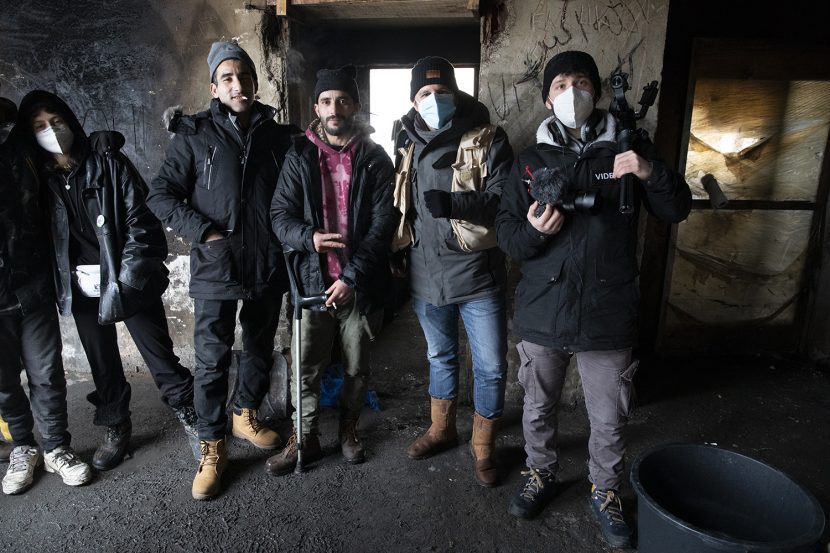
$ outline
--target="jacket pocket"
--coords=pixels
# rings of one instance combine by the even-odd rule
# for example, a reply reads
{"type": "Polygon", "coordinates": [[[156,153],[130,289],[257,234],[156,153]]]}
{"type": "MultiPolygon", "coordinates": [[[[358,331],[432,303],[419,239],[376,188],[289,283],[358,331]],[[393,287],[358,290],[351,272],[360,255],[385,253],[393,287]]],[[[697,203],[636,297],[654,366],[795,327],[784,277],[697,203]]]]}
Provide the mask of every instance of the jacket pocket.
{"type": "Polygon", "coordinates": [[[555,336],[557,332],[557,316],[561,312],[560,300],[561,290],[563,285],[561,276],[563,263],[560,261],[554,265],[552,271],[546,271],[544,276],[539,274],[537,269],[531,274],[525,274],[517,287],[515,299],[515,324],[520,327],[550,336],[555,336]]]}
{"type": "Polygon", "coordinates": [[[619,378],[619,392],[617,404],[617,410],[620,421],[627,421],[631,415],[636,402],[636,391],[633,382],[633,378],[639,366],[639,360],[633,360],[630,365],[621,372],[619,378]]]}
{"type": "Polygon", "coordinates": [[[228,237],[203,243],[194,244],[190,258],[191,279],[209,282],[226,283],[234,283],[236,279],[235,263],[230,241],[228,237]]]}

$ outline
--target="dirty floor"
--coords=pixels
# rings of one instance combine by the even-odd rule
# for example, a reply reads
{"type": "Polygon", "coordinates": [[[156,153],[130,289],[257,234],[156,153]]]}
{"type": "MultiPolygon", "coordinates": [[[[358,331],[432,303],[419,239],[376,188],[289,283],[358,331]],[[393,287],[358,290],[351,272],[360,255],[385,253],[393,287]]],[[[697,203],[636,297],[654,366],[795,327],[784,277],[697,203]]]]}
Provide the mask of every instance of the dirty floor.
{"type": "MultiPolygon", "coordinates": [[[[587,455],[587,419],[582,406],[561,413],[562,492],[536,521],[517,520],[505,512],[511,496],[521,479],[523,456],[520,424],[521,393],[512,374],[499,450],[505,480],[498,488],[483,489],[473,481],[468,444],[472,411],[468,403],[459,409],[459,429],[465,444],[428,460],[410,461],[403,450],[429,424],[423,339],[415,319],[405,312],[386,329],[377,346],[373,383],[383,408],[380,412],[367,411],[359,426],[371,454],[366,464],[345,465],[336,446],[336,411],[324,411],[321,440],[328,454],[305,474],[271,477],[262,470],[267,454],[232,439],[222,495],[209,502],[195,502],[189,495],[195,467],[179,425],[161,402],[150,378],[142,374],[130,376],[133,392],[134,455],[116,470],[98,474],[91,484],[77,489],[64,486],[57,477],[39,470],[33,487],[21,496],[0,496],[0,551],[153,551],[176,552],[206,551],[393,552],[607,552],[588,508],[587,455]]],[[[640,405],[629,426],[629,464],[640,453],[661,444],[675,442],[716,443],[774,465],[805,485],[830,513],[830,379],[826,374],[785,359],[756,358],[746,359],[665,360],[639,376],[640,405]]],[[[93,388],[91,380],[77,380],[69,387],[70,421],[74,448],[89,461],[101,433],[90,425],[92,410],[83,397],[93,388]]],[[[630,485],[623,492],[629,518],[637,517],[630,485]]]]}

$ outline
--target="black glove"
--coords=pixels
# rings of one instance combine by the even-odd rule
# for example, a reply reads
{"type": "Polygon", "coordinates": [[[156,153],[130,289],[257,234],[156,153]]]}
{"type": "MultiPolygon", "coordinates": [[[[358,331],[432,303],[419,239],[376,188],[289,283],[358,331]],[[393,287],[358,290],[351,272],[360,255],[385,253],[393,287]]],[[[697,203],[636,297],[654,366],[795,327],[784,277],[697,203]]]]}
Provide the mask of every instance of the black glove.
{"type": "Polygon", "coordinates": [[[97,153],[101,155],[110,155],[118,152],[125,145],[125,138],[120,132],[114,131],[97,131],[90,134],[89,138],[92,149],[97,153]]]}
{"type": "Polygon", "coordinates": [[[428,190],[423,193],[424,202],[431,215],[435,218],[450,218],[452,210],[452,200],[451,193],[439,190],[428,190]]]}

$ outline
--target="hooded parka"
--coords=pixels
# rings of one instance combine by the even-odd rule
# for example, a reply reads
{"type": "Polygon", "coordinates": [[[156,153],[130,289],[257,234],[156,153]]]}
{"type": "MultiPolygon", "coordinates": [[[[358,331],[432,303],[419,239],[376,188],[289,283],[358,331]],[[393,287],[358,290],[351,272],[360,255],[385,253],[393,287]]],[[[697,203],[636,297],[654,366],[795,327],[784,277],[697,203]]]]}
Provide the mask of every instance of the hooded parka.
{"type": "Polygon", "coordinates": [[[273,119],[276,109],[258,102],[253,103],[251,127],[243,138],[218,99],[212,99],[209,110],[188,116],[177,114],[167,128],[175,134],[167,148],[165,160],[158,175],[151,183],[148,204],[155,214],[181,236],[191,241],[190,266],[191,270],[190,295],[194,298],[210,300],[234,300],[258,298],[271,289],[279,294],[287,289],[287,279],[280,245],[273,235],[268,210],[291,135],[302,132],[296,126],[277,124],[273,119]],[[202,242],[206,232],[212,229],[224,235],[224,239],[202,242]]]}
{"type": "Polygon", "coordinates": [[[145,205],[146,185],[134,166],[121,154],[103,155],[91,150],[86,135],[76,116],[60,98],[49,92],[33,91],[21,100],[17,124],[13,132],[19,131],[23,147],[32,155],[25,161],[35,167],[48,166],[50,156],[36,146],[30,122],[37,109],[46,105],[56,109],[64,119],[74,135],[72,157],[77,163],[68,175],[41,169],[40,174],[53,193],[45,194],[50,221],[51,239],[54,257],[54,275],[58,306],[62,316],[72,312],[72,266],[69,250],[69,215],[59,189],[67,186],[80,189],[84,211],[80,214],[81,224],[93,226],[99,247],[101,274],[98,321],[101,325],[125,320],[140,310],[144,295],[160,295],[168,284],[166,267],[162,264],[167,254],[167,245],[162,226],[145,205]]]}
{"type": "MultiPolygon", "coordinates": [[[[386,255],[400,215],[392,204],[394,167],[383,148],[364,135],[360,140],[354,159],[348,205],[349,240],[352,250],[347,255],[348,260],[343,267],[340,278],[354,289],[357,307],[363,314],[383,306],[389,274],[386,255]]],[[[301,295],[322,294],[326,289],[320,255],[314,249],[313,232],[323,228],[322,193],[318,147],[305,136],[297,136],[285,159],[285,163],[271,206],[271,218],[274,231],[281,242],[302,254],[299,264],[301,295]]]]}
{"type": "MultiPolygon", "coordinates": [[[[430,139],[423,138],[416,122],[420,117],[414,108],[402,118],[404,140],[397,141],[403,145],[413,141],[415,145],[412,166],[412,207],[406,217],[412,222],[413,240],[409,260],[412,295],[438,307],[488,297],[503,292],[506,275],[504,254],[496,247],[474,252],[464,252],[459,246],[448,218],[433,218],[424,204],[423,192],[434,189],[450,192],[454,173],[451,166],[455,162],[462,135],[469,130],[489,123],[489,114],[485,106],[464,92],[456,92],[457,107],[453,120],[439,133],[430,139]]],[[[493,227],[499,204],[499,196],[508,178],[513,157],[513,153],[504,130],[498,127],[486,159],[487,175],[481,192],[452,193],[451,218],[465,220],[475,224],[493,227]]]]}
{"type": "Polygon", "coordinates": [[[513,331],[526,341],[571,352],[619,349],[633,346],[636,338],[639,297],[636,257],[637,225],[640,204],[662,221],[676,223],[686,219],[691,207],[691,193],[684,179],[658,158],[650,141],[641,138],[634,146],[635,151],[652,164],[652,175],[646,183],[634,178],[635,212],[629,215],[619,213],[619,180],[613,177],[614,159],[619,150],[616,141],[616,119],[604,111],[596,130],[597,136],[579,152],[563,144],[552,117],[542,122],[537,133],[537,144],[526,149],[518,157],[501,197],[501,204],[496,223],[499,246],[511,257],[521,261],[522,277],[516,289],[513,331]],[[529,192],[532,175],[537,169],[565,167],[572,194],[596,191],[602,200],[599,214],[565,213],[565,221],[558,234],[547,236],[537,231],[527,219],[527,211],[534,200],[529,192]]]}

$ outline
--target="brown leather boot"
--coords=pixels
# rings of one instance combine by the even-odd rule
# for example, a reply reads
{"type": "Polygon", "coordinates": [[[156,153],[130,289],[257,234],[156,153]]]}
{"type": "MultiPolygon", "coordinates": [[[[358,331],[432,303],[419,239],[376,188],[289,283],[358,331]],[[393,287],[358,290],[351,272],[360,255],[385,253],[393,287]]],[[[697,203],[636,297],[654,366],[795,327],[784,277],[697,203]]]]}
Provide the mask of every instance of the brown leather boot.
{"type": "Polygon", "coordinates": [[[418,460],[427,458],[446,449],[457,445],[456,416],[457,400],[444,400],[431,398],[431,419],[432,423],[427,432],[417,438],[407,449],[407,455],[412,459],[418,460]]]}
{"type": "Polygon", "coordinates": [[[221,476],[227,464],[227,455],[224,440],[214,440],[210,441],[200,440],[201,455],[200,463],[195,477],[192,484],[192,498],[199,500],[204,500],[209,499],[217,495],[221,487],[221,476]]]}
{"type": "Polygon", "coordinates": [[[342,454],[345,460],[349,463],[354,464],[358,464],[365,461],[365,454],[363,445],[359,440],[356,434],[357,419],[344,419],[340,421],[339,436],[342,454]]]}
{"type": "Polygon", "coordinates": [[[472,436],[470,443],[470,450],[474,460],[474,471],[476,480],[482,487],[494,487],[498,480],[497,468],[494,461],[495,439],[495,433],[498,419],[488,419],[475,412],[474,416],[472,436]]]}
{"type": "MultiPolygon", "coordinates": [[[[298,458],[297,449],[297,435],[295,430],[291,435],[284,449],[279,453],[267,459],[265,467],[266,472],[276,476],[286,475],[294,470],[296,466],[298,458]]],[[[315,432],[303,437],[303,464],[309,463],[320,459],[323,455],[318,436],[315,432]]]]}

